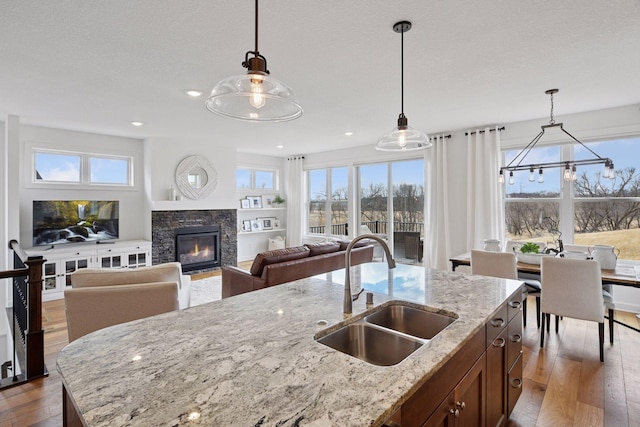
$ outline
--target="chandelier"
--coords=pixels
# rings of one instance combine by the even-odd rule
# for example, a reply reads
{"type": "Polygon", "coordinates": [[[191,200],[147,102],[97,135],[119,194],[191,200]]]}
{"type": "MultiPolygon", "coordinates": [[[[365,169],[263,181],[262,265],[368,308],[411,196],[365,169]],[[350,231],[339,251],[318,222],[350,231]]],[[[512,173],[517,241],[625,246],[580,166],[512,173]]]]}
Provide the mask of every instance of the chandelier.
{"type": "Polygon", "coordinates": [[[376,145],[376,149],[382,151],[404,151],[424,149],[432,146],[428,136],[422,132],[408,126],[408,120],[404,113],[404,72],[403,37],[404,33],[410,30],[412,25],[410,21],[402,21],[394,24],[393,29],[396,33],[401,33],[401,112],[398,118],[396,127],[379,138],[376,145]]]}
{"type": "Polygon", "coordinates": [[[544,92],[550,96],[551,107],[549,125],[541,125],[541,132],[522,150],[518,154],[508,165],[500,168],[499,175],[499,183],[505,183],[505,173],[509,172],[509,184],[514,185],[513,173],[516,171],[529,171],[529,181],[534,182],[536,179],[535,174],[538,173],[538,182],[544,182],[543,170],[550,168],[564,168],[563,179],[566,181],[577,181],[577,166],[582,165],[604,164],[605,169],[603,177],[611,179],[615,177],[613,161],[609,158],[601,157],[576,138],[563,128],[563,123],[556,123],[554,119],[554,112],[553,95],[559,91],[558,89],[551,89],[544,92]],[[559,128],[560,130],[595,156],[590,159],[552,162],[533,164],[524,162],[526,157],[545,133],[545,129],[559,128]]]}
{"type": "Polygon", "coordinates": [[[219,115],[236,119],[257,122],[281,122],[295,119],[301,116],[303,111],[293,92],[288,86],[276,79],[270,77],[266,59],[258,50],[258,0],[255,0],[255,50],[246,52],[242,66],[248,69],[247,74],[229,77],[219,82],[213,89],[205,104],[208,110],[219,115]]]}

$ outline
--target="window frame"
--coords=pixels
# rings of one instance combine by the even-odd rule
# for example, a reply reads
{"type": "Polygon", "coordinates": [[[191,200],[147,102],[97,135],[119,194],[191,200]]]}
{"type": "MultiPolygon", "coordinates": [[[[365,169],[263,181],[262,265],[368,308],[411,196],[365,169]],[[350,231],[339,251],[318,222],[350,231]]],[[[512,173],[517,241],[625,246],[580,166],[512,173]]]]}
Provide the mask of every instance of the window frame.
{"type": "Polygon", "coordinates": [[[83,188],[107,188],[132,189],[135,187],[134,176],[134,170],[135,156],[131,155],[102,153],[94,152],[87,152],[76,150],[69,150],[45,148],[40,146],[33,146],[28,148],[30,156],[29,174],[30,178],[29,182],[30,186],[36,187],[83,188]],[[79,170],[79,181],[57,181],[41,179],[37,179],[36,157],[39,153],[52,155],[69,156],[75,156],[80,159],[79,170]],[[91,168],[90,164],[92,159],[123,160],[127,162],[127,182],[123,184],[117,183],[91,182],[91,168]]]}
{"type": "MultiPolygon", "coordinates": [[[[351,218],[350,199],[351,201],[350,170],[348,165],[335,165],[331,166],[305,169],[306,197],[304,218],[305,228],[305,235],[315,237],[344,237],[347,235],[335,234],[332,233],[332,214],[333,194],[334,190],[333,185],[333,169],[344,169],[347,174],[347,218],[351,218]],[[311,198],[311,183],[310,174],[314,171],[324,171],[325,175],[325,193],[324,205],[325,221],[323,225],[325,229],[325,233],[311,233],[309,230],[311,226],[309,222],[310,218],[311,198]]],[[[350,222],[347,219],[347,224],[350,222]]]]}
{"type": "MultiPolygon", "coordinates": [[[[560,179],[560,189],[558,197],[532,198],[513,198],[507,197],[507,193],[503,188],[502,195],[502,202],[505,219],[504,228],[507,233],[506,212],[506,207],[507,203],[534,203],[538,202],[549,203],[559,203],[559,220],[561,236],[564,243],[571,244],[575,242],[576,235],[575,228],[576,230],[575,208],[577,204],[581,203],[598,202],[616,200],[630,200],[640,202],[640,197],[582,197],[576,196],[573,181],[568,182],[563,180],[561,174],[560,179]]],[[[573,161],[575,156],[575,148],[579,144],[569,140],[565,140],[554,144],[549,144],[546,146],[561,145],[560,162],[573,161]]],[[[640,134],[617,136],[605,136],[581,141],[587,146],[594,143],[611,143],[626,139],[640,139],[640,134]]],[[[501,148],[502,163],[505,165],[506,151],[519,151],[523,147],[514,147],[510,146],[501,148]]],[[[640,162],[636,167],[640,171],[640,162]]],[[[504,183],[505,186],[510,184],[504,183]]]]}
{"type": "Polygon", "coordinates": [[[250,182],[249,187],[239,187],[237,179],[236,180],[236,191],[249,191],[272,192],[276,192],[280,191],[280,170],[276,168],[271,168],[248,166],[236,166],[236,179],[238,170],[244,170],[249,171],[250,175],[250,182]],[[265,172],[273,174],[272,188],[264,187],[256,187],[256,172],[265,172]]]}

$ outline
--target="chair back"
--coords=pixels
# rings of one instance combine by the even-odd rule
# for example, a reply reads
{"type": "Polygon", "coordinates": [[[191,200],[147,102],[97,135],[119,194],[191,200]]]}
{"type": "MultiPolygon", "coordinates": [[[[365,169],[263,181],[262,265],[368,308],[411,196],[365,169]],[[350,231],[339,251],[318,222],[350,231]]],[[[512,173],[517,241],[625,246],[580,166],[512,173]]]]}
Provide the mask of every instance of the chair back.
{"type": "Polygon", "coordinates": [[[541,279],[543,287],[541,297],[541,311],[545,313],[604,323],[604,303],[602,293],[601,271],[598,261],[548,257],[543,257],[541,261],[541,279]]]}
{"type": "Polygon", "coordinates": [[[102,286],[66,289],[64,293],[69,343],[91,332],[107,327],[171,311],[178,309],[178,282],[161,282],[129,285],[102,286]]]}
{"type": "Polygon", "coordinates": [[[518,279],[517,264],[516,258],[514,253],[502,252],[496,252],[477,250],[471,250],[471,273],[475,274],[510,279],[518,279]]]}

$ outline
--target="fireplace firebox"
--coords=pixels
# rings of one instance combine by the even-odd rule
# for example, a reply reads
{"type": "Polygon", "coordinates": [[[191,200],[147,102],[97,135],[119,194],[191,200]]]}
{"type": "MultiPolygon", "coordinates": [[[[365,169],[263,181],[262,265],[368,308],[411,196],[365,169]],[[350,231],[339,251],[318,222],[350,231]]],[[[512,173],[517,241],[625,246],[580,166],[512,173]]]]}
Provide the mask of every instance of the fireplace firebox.
{"type": "Polygon", "coordinates": [[[175,247],[176,261],[181,263],[183,272],[213,268],[221,265],[220,226],[202,226],[179,229],[175,231],[175,247]]]}

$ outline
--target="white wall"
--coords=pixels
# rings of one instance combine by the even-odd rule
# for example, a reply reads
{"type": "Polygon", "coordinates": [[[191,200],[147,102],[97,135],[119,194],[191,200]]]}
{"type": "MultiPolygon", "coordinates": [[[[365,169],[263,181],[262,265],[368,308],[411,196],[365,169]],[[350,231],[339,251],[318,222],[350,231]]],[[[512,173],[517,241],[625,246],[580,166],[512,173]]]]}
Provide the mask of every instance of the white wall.
{"type": "Polygon", "coordinates": [[[147,196],[151,210],[188,210],[211,209],[237,209],[235,184],[236,152],[235,148],[219,146],[210,141],[192,140],[187,138],[179,140],[164,138],[149,138],[144,141],[145,161],[147,165],[148,175],[146,176],[147,196]],[[192,200],[182,196],[180,201],[169,201],[169,192],[171,185],[175,186],[175,176],[176,168],[183,159],[192,155],[200,155],[207,159],[217,174],[217,185],[211,193],[201,200],[192,200]]]}
{"type": "MultiPolygon", "coordinates": [[[[24,125],[20,129],[20,146],[19,158],[9,159],[22,166],[20,174],[20,201],[19,205],[20,219],[20,244],[26,248],[32,247],[32,201],[37,200],[63,200],[67,199],[116,200],[120,201],[119,224],[121,240],[140,239],[145,238],[145,206],[143,181],[142,140],[24,125]],[[109,153],[123,155],[131,155],[136,159],[134,165],[134,186],[130,188],[115,188],[86,187],[72,188],[68,186],[56,185],[44,186],[31,184],[32,161],[30,148],[35,147],[85,152],[109,153]]],[[[10,175],[10,179],[16,179],[18,174],[10,175]]]]}

